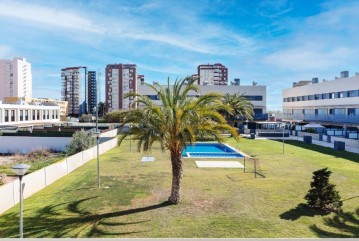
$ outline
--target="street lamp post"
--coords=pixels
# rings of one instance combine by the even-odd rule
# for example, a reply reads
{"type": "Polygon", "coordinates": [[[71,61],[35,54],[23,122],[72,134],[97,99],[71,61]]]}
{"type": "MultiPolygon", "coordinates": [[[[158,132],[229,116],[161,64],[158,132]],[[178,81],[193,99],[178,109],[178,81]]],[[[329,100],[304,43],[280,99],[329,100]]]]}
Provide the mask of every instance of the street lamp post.
{"type": "Polygon", "coordinates": [[[283,155],[284,153],[284,138],[285,132],[284,134],[285,128],[286,125],[284,124],[282,125],[283,129],[283,135],[282,139],[283,141],[283,145],[282,150],[283,148],[282,153],[283,155]]]}
{"type": "Polygon", "coordinates": [[[97,144],[97,177],[98,187],[100,187],[100,170],[99,155],[99,138],[101,133],[100,131],[96,131],[95,133],[97,144]]]}
{"type": "Polygon", "coordinates": [[[100,172],[99,155],[99,138],[101,133],[98,128],[98,117],[99,119],[98,112],[98,84],[96,79],[96,98],[95,96],[96,102],[96,131],[95,133],[97,145],[97,173],[98,189],[100,186],[100,172]]]}
{"type": "Polygon", "coordinates": [[[23,202],[23,193],[22,182],[22,178],[31,166],[24,164],[18,164],[13,166],[12,165],[12,169],[19,178],[20,184],[20,218],[19,233],[20,238],[23,238],[23,202]]]}
{"type": "MultiPolygon", "coordinates": [[[[132,136],[130,133],[130,152],[132,152],[132,142],[131,144],[132,140],[132,136]]],[[[131,124],[129,127],[130,128],[130,132],[131,132],[132,126],[131,124]]]]}

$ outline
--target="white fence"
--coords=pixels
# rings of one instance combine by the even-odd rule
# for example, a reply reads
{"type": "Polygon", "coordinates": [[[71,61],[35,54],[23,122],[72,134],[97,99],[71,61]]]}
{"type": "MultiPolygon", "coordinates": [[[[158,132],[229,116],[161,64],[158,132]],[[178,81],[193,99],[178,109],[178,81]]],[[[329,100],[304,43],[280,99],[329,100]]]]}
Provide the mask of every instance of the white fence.
{"type": "MultiPolygon", "coordinates": [[[[331,136],[330,139],[331,139],[331,143],[334,143],[334,141],[338,141],[345,142],[345,145],[348,146],[358,148],[359,146],[359,140],[343,138],[341,137],[331,136]]],[[[320,135],[315,133],[311,133],[303,132],[298,131],[298,136],[302,137],[305,136],[312,136],[313,140],[318,140],[319,142],[319,137],[320,135]]],[[[326,142],[328,137],[326,136],[328,135],[323,135],[322,138],[323,138],[322,141],[326,142]]],[[[292,133],[293,135],[293,132],[292,133]]]]}
{"type": "MultiPolygon", "coordinates": [[[[97,154],[97,146],[84,151],[68,157],[62,161],[51,165],[24,176],[23,180],[24,188],[24,198],[28,197],[49,185],[55,181],[66,175],[90,160],[96,158],[97,154]]],[[[10,183],[0,186],[0,214],[4,212],[15,205],[19,202],[19,181],[18,179],[10,183]]],[[[100,155],[113,148],[117,145],[117,137],[110,140],[99,145],[99,153],[100,155]]]]}

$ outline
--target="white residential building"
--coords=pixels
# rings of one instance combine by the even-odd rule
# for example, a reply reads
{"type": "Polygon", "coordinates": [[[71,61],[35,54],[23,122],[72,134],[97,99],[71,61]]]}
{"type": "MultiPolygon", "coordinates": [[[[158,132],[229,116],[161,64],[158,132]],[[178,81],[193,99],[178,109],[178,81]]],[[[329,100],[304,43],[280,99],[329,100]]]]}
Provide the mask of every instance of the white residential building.
{"type": "MultiPolygon", "coordinates": [[[[256,85],[249,86],[235,85],[223,85],[219,86],[211,85],[200,85],[199,87],[200,89],[198,94],[190,90],[188,97],[193,97],[203,95],[212,92],[223,94],[233,94],[237,93],[246,97],[250,100],[254,107],[254,120],[267,120],[268,117],[266,111],[266,86],[256,85]]],[[[138,85],[138,93],[146,96],[159,105],[161,103],[158,99],[157,93],[152,89],[146,85],[138,85]]],[[[165,88],[166,86],[162,86],[165,88]]]]}
{"type": "Polygon", "coordinates": [[[348,78],[348,71],[343,71],[340,78],[330,81],[325,81],[318,83],[318,78],[313,78],[313,81],[305,85],[299,86],[294,85],[295,87],[283,90],[283,100],[282,105],[284,118],[287,120],[292,120],[312,122],[316,122],[326,124],[353,126],[359,126],[359,74],[348,78]]]}
{"type": "Polygon", "coordinates": [[[60,121],[60,108],[58,105],[51,103],[38,103],[30,104],[26,102],[22,101],[16,104],[3,104],[0,100],[0,126],[16,126],[47,123],[56,123],[60,121]]]}
{"type": "Polygon", "coordinates": [[[11,60],[4,59],[0,60],[0,100],[4,100],[5,97],[21,97],[32,98],[32,79],[31,64],[27,62],[25,58],[19,58],[17,57],[11,60]]]}

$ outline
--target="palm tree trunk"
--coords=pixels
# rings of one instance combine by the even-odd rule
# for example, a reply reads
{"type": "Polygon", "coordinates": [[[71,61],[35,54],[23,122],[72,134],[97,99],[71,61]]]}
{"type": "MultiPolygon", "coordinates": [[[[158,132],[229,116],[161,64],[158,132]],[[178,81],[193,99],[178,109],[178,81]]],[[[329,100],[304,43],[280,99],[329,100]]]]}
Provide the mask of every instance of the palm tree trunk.
{"type": "Polygon", "coordinates": [[[173,152],[171,152],[172,174],[172,187],[171,194],[168,200],[171,204],[176,204],[180,203],[181,199],[181,186],[182,182],[183,170],[181,152],[177,151],[173,152]]]}

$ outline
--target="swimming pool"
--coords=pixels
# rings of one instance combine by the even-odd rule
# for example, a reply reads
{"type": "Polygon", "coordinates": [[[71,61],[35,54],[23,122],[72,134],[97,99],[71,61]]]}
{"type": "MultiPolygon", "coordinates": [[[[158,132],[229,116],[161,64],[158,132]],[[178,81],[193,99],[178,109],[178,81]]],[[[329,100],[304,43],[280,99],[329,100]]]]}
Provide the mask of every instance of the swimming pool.
{"type": "Polygon", "coordinates": [[[192,158],[240,158],[244,157],[243,155],[238,152],[233,148],[226,144],[214,143],[194,143],[194,145],[192,145],[188,144],[182,154],[183,157],[192,158]]]}

